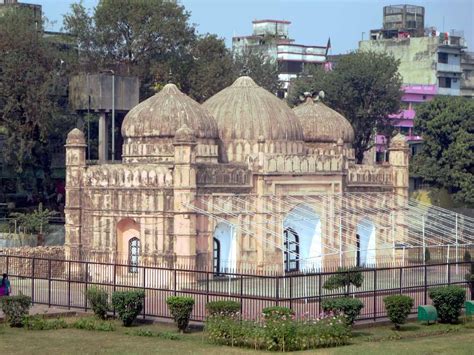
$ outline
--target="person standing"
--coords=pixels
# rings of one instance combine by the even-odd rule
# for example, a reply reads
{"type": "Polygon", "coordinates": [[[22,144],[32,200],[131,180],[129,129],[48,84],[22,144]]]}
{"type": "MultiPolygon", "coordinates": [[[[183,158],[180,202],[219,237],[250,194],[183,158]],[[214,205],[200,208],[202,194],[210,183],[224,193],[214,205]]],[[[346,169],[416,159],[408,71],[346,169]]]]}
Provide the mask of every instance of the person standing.
{"type": "Polygon", "coordinates": [[[11,292],[11,287],[10,282],[6,273],[4,273],[3,276],[0,286],[0,296],[9,296],[11,292]]]}

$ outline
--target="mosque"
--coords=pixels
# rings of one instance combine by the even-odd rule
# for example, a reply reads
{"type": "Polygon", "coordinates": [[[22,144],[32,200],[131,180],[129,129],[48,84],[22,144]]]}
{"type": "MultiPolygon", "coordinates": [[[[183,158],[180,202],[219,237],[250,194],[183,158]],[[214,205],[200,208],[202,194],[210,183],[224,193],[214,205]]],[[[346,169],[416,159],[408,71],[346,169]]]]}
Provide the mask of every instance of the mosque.
{"type": "Polygon", "coordinates": [[[388,162],[382,165],[356,164],[352,147],[355,132],[347,119],[318,100],[308,97],[305,102],[292,109],[283,101],[259,86],[249,77],[243,76],[201,105],[181,92],[174,84],[168,84],[158,93],[137,105],[126,115],[121,128],[124,143],[122,161],[91,164],[86,161],[86,147],[84,135],[78,128],[68,134],[66,145],[66,254],[69,258],[90,259],[128,264],[128,273],[134,273],[139,263],[177,265],[213,270],[214,274],[245,269],[297,272],[319,269],[330,264],[371,266],[376,264],[380,257],[395,254],[395,247],[405,239],[402,205],[408,198],[408,148],[403,135],[392,138],[388,162]]]}

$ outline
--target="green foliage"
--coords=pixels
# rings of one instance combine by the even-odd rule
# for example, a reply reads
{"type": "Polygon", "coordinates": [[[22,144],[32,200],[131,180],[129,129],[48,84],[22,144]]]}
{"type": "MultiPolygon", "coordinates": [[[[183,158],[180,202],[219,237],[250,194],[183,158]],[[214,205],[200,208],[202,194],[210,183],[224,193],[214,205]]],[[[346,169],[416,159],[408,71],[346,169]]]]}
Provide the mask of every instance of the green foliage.
{"type": "Polygon", "coordinates": [[[75,321],[72,325],[73,328],[84,330],[95,331],[113,331],[115,330],[115,326],[112,322],[108,321],[101,320],[95,317],[82,317],[75,321]]]}
{"type": "Polygon", "coordinates": [[[424,103],[417,107],[417,113],[415,119],[415,125],[416,133],[422,136],[424,141],[422,151],[413,158],[410,164],[410,172],[412,176],[421,177],[425,181],[435,186],[446,188],[453,196],[454,201],[461,206],[474,206],[474,176],[472,168],[474,163],[474,102],[466,98],[449,96],[438,96],[434,100],[424,103]]]}
{"type": "Polygon", "coordinates": [[[332,298],[323,300],[321,305],[322,309],[326,312],[343,313],[346,319],[348,325],[352,325],[356,319],[359,315],[364,305],[361,300],[356,298],[344,297],[339,298],[332,298]]]}
{"type": "Polygon", "coordinates": [[[23,319],[28,315],[31,304],[31,297],[23,295],[18,295],[16,296],[5,296],[0,298],[1,307],[7,321],[11,327],[23,327],[23,319]]]}
{"type": "Polygon", "coordinates": [[[32,233],[36,234],[48,232],[47,231],[49,227],[49,222],[50,218],[55,216],[56,212],[47,209],[43,209],[41,202],[37,209],[30,213],[12,213],[11,217],[16,219],[18,227],[28,233],[32,233]]]}
{"type": "Polygon", "coordinates": [[[377,131],[390,136],[393,130],[388,115],[398,112],[402,93],[400,89],[402,81],[398,71],[399,61],[387,54],[368,51],[357,51],[343,56],[332,71],[327,72],[316,68],[311,68],[302,76],[292,81],[287,99],[291,105],[299,104],[299,97],[305,92],[317,93],[321,90],[325,91],[325,104],[344,115],[351,123],[355,132],[353,146],[357,163],[361,163],[365,152],[373,146],[374,136],[377,131]]]}
{"type": "Polygon", "coordinates": [[[124,326],[130,326],[140,313],[142,311],[144,302],[145,294],[143,290],[139,290],[137,291],[117,291],[112,294],[112,304],[114,308],[118,314],[118,316],[122,321],[124,326]]]}
{"type": "Polygon", "coordinates": [[[95,315],[102,319],[106,319],[108,310],[109,312],[108,294],[106,291],[97,287],[93,286],[93,287],[88,288],[86,294],[87,300],[95,315]]]}
{"type": "Polygon", "coordinates": [[[465,301],[465,291],[462,287],[456,286],[447,286],[443,287],[440,287],[429,290],[429,296],[432,301],[434,306],[437,310],[440,321],[444,323],[456,323],[461,313],[461,310],[465,301]]]}
{"type": "Polygon", "coordinates": [[[26,329],[31,330],[48,330],[68,328],[68,325],[64,319],[46,319],[40,316],[27,316],[29,317],[24,317],[23,321],[23,325],[26,329]]]}
{"type": "Polygon", "coordinates": [[[218,301],[213,301],[206,304],[206,310],[207,308],[208,315],[212,316],[213,315],[227,315],[231,316],[236,314],[240,312],[240,310],[241,306],[239,302],[227,300],[222,300],[218,301]]]}
{"type": "Polygon", "coordinates": [[[172,296],[165,299],[171,314],[178,328],[182,332],[184,332],[188,326],[191,315],[195,301],[192,297],[172,296]]]}
{"type": "Polygon", "coordinates": [[[337,273],[329,277],[323,284],[323,288],[329,290],[333,290],[341,288],[344,288],[345,292],[348,297],[349,291],[350,284],[358,288],[363,284],[364,278],[360,268],[356,267],[351,268],[338,268],[337,273]]]}
{"type": "Polygon", "coordinates": [[[386,311],[388,316],[391,321],[395,325],[396,329],[400,329],[400,325],[405,323],[412,308],[414,303],[413,299],[411,297],[404,295],[393,295],[384,298],[384,302],[386,311]]]}
{"type": "Polygon", "coordinates": [[[174,333],[168,332],[154,332],[148,329],[138,329],[128,334],[131,334],[129,335],[148,337],[157,337],[168,340],[179,340],[181,339],[179,335],[174,333]]]}
{"type": "Polygon", "coordinates": [[[286,320],[290,319],[295,316],[293,315],[295,314],[293,310],[289,308],[285,307],[277,306],[270,306],[272,307],[267,307],[262,310],[262,312],[263,316],[266,321],[275,321],[286,320]]]}
{"type": "Polygon", "coordinates": [[[294,351],[341,345],[347,344],[350,336],[350,329],[347,325],[343,317],[331,317],[319,320],[312,319],[298,320],[289,319],[269,322],[263,322],[240,320],[236,318],[219,316],[212,316],[207,318],[205,326],[205,330],[209,340],[214,343],[219,344],[271,351],[294,351]]]}

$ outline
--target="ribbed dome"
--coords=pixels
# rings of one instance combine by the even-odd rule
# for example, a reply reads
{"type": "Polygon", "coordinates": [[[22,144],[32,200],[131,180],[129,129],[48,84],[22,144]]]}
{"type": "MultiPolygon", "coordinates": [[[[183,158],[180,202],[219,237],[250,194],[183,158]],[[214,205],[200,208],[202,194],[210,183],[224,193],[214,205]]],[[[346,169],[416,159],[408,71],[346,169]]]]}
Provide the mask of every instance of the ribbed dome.
{"type": "Polygon", "coordinates": [[[218,138],[217,123],[210,113],[198,103],[193,100],[184,94],[173,84],[167,84],[160,92],[137,105],[128,113],[124,119],[122,126],[122,137],[127,138],[160,137],[165,138],[171,138],[175,136],[177,130],[185,124],[193,130],[197,138],[218,138]]]}
{"type": "Polygon", "coordinates": [[[346,143],[352,143],[354,139],[354,131],[349,121],[343,116],[334,110],[328,107],[319,101],[315,102],[309,96],[304,103],[292,109],[299,119],[303,128],[304,134],[304,141],[311,143],[321,142],[322,143],[336,143],[340,138],[346,143]]]}
{"type": "Polygon", "coordinates": [[[290,108],[281,100],[271,93],[260,87],[250,77],[244,76],[237,79],[231,86],[224,89],[207,100],[203,105],[216,118],[219,130],[221,140],[236,140],[240,139],[252,141],[256,141],[260,138],[267,140],[280,140],[303,141],[303,133],[302,128],[297,118],[290,108]]]}

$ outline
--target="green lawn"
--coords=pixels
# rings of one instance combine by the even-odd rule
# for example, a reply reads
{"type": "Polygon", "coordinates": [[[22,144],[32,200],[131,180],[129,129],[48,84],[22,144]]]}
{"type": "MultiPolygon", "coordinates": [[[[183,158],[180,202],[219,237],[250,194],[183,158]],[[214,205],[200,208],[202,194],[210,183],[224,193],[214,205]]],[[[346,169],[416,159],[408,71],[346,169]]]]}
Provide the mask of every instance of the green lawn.
{"type": "MultiPolygon", "coordinates": [[[[219,354],[264,353],[244,349],[218,346],[207,343],[203,332],[195,331],[181,336],[176,340],[130,335],[140,329],[145,329],[155,332],[176,332],[172,325],[156,324],[140,325],[130,328],[123,328],[117,322],[117,329],[112,332],[104,332],[69,329],[38,331],[10,328],[4,325],[0,325],[0,354],[99,354],[204,354],[208,355],[219,354]]],[[[406,355],[425,354],[474,354],[474,322],[464,325],[436,325],[426,326],[413,323],[405,326],[404,330],[397,332],[387,326],[355,330],[351,345],[336,348],[313,350],[305,353],[330,354],[402,354],[406,355]]]]}

